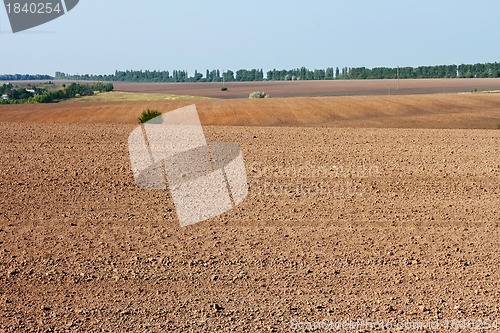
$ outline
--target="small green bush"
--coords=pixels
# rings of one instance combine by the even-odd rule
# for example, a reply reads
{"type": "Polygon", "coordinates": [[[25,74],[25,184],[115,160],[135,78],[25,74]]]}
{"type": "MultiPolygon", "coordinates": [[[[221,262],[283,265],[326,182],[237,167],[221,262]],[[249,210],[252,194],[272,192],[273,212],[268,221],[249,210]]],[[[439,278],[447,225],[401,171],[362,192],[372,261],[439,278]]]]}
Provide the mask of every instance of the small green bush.
{"type": "Polygon", "coordinates": [[[161,113],[155,110],[151,110],[150,109],[143,111],[139,119],[139,123],[141,124],[145,123],[150,120],[155,118],[161,116],[161,113]]]}
{"type": "Polygon", "coordinates": [[[499,129],[500,131],[500,123],[497,124],[497,129],[499,129]]]}
{"type": "Polygon", "coordinates": [[[252,92],[249,96],[249,98],[270,98],[270,95],[264,92],[256,91],[254,92],[252,92]]]}
{"type": "Polygon", "coordinates": [[[91,87],[93,91],[106,92],[108,92],[113,91],[114,87],[112,83],[106,82],[95,82],[91,87]]]}

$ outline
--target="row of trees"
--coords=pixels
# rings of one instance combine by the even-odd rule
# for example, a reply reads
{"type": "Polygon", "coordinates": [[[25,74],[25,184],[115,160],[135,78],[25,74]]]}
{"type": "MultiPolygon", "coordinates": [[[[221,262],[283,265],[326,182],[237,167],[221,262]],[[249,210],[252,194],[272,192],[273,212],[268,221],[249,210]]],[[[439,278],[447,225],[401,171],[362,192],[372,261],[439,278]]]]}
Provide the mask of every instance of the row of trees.
{"type": "Polygon", "coordinates": [[[107,75],[93,75],[89,74],[79,75],[71,75],[60,72],[55,72],[55,79],[59,80],[84,81],[107,81],[130,82],[222,82],[223,78],[227,81],[235,81],[235,73],[230,70],[225,72],[221,75],[219,70],[206,71],[205,76],[197,71],[195,71],[194,76],[189,76],[188,72],[183,70],[175,70],[171,73],[168,71],[141,71],[128,70],[126,71],[115,71],[115,74],[107,75]]]}
{"type": "Polygon", "coordinates": [[[500,63],[494,63],[467,65],[451,65],[429,66],[393,68],[382,68],[384,67],[369,69],[364,67],[358,68],[343,68],[339,79],[396,79],[394,78],[409,79],[438,78],[495,78],[500,77],[500,63]]]}
{"type": "Polygon", "coordinates": [[[299,69],[291,70],[273,70],[267,72],[267,80],[332,80],[337,79],[344,80],[383,79],[397,79],[395,78],[408,79],[441,78],[496,78],[500,77],[500,63],[496,62],[492,63],[468,65],[464,64],[460,65],[448,65],[392,68],[380,67],[370,69],[365,67],[351,68],[345,67],[341,69],[338,68],[317,69],[313,71],[303,67],[299,69]]]}
{"type": "Polygon", "coordinates": [[[11,104],[34,103],[52,103],[81,96],[93,96],[95,91],[103,92],[112,91],[114,86],[110,83],[101,82],[97,82],[91,85],[87,84],[72,83],[67,86],[63,84],[61,88],[54,90],[50,90],[43,88],[28,86],[30,87],[15,87],[11,84],[1,86],[0,91],[3,95],[7,95],[7,99],[0,100],[0,104],[11,104]]]}
{"type": "Polygon", "coordinates": [[[17,81],[38,80],[51,80],[55,79],[51,76],[47,75],[42,75],[38,74],[34,75],[24,74],[3,74],[5,75],[0,75],[0,81],[17,81]]]}
{"type": "Polygon", "coordinates": [[[195,71],[194,75],[190,76],[187,71],[182,70],[166,71],[135,71],[131,70],[123,71],[117,71],[110,75],[70,75],[60,72],[56,72],[55,79],[64,80],[120,81],[135,82],[221,82],[223,79],[228,82],[237,81],[256,81],[269,80],[273,81],[294,80],[326,80],[375,79],[394,79],[399,78],[406,79],[441,78],[495,78],[500,77],[500,62],[493,63],[429,66],[392,68],[386,67],[367,68],[365,67],[345,68],[331,67],[311,70],[305,67],[288,70],[279,70],[275,69],[267,71],[266,78],[262,69],[241,69],[235,72],[228,70],[222,72],[218,70],[206,70],[205,74],[195,71]]]}
{"type": "Polygon", "coordinates": [[[187,71],[174,70],[171,74],[169,71],[135,71],[131,70],[123,71],[115,71],[115,74],[109,75],[91,75],[87,74],[81,75],[70,75],[60,72],[56,72],[55,79],[60,80],[72,80],[111,81],[134,82],[222,82],[223,80],[227,82],[235,82],[273,80],[330,80],[341,77],[335,76],[333,67],[325,70],[320,69],[312,70],[303,67],[299,69],[289,70],[272,70],[267,72],[267,78],[264,77],[264,71],[261,69],[241,69],[235,72],[229,70],[221,72],[220,70],[206,70],[205,75],[195,70],[194,76],[189,76],[187,71]]]}
{"type": "MultiPolygon", "coordinates": [[[[288,80],[327,80],[340,79],[339,75],[335,76],[334,69],[330,67],[326,69],[320,69],[310,70],[304,67],[299,69],[287,70],[278,70],[274,69],[267,72],[267,80],[273,80],[277,81],[288,80]]],[[[338,67],[337,72],[338,74],[338,67]]],[[[344,78],[347,79],[347,77],[344,78]]]]}
{"type": "Polygon", "coordinates": [[[331,67],[324,69],[311,70],[304,67],[290,70],[269,70],[265,79],[263,69],[254,69],[250,70],[242,69],[235,73],[229,70],[222,73],[218,70],[206,71],[205,76],[197,71],[191,78],[186,71],[174,70],[172,74],[168,71],[116,71],[114,75],[99,76],[93,75],[67,75],[61,72],[56,73],[56,79],[77,80],[92,80],[146,82],[221,82],[223,77],[226,82],[239,81],[256,81],[269,80],[273,81],[292,80],[330,80],[339,79],[343,80],[356,79],[394,79],[398,78],[405,79],[440,78],[493,78],[500,77],[500,62],[482,64],[466,65],[449,65],[391,68],[383,67],[369,68],[363,67],[351,68],[345,67],[341,69],[331,67]]]}

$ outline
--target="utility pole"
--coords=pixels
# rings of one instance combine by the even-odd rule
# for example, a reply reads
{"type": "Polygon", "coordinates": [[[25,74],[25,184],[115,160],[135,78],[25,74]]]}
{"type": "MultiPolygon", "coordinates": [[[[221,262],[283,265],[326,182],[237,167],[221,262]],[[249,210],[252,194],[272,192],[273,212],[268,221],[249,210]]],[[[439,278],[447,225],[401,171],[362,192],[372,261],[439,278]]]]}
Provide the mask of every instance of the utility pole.
{"type": "Polygon", "coordinates": [[[225,85],[225,80],[224,69],[222,72],[222,82],[223,84],[221,89],[222,91],[226,91],[228,90],[226,86],[225,85]]]}
{"type": "Polygon", "coordinates": [[[398,65],[397,70],[397,90],[399,91],[400,84],[399,80],[400,82],[400,70],[398,65]]]}

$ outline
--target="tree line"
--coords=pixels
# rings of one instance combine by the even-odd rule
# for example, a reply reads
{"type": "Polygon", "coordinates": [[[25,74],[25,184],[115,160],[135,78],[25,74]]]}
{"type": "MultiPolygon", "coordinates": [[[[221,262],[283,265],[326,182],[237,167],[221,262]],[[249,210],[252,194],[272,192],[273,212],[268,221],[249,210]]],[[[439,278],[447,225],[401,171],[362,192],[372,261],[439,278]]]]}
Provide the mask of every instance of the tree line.
{"type": "Polygon", "coordinates": [[[26,74],[3,74],[5,75],[0,75],[0,81],[17,81],[38,80],[52,80],[55,78],[54,77],[47,75],[42,75],[38,74],[34,75],[26,74]]]}
{"type": "Polygon", "coordinates": [[[394,79],[398,78],[405,79],[421,79],[444,78],[496,78],[500,77],[500,63],[493,63],[479,64],[469,65],[464,64],[460,65],[421,66],[419,67],[384,68],[384,67],[369,69],[363,67],[359,68],[343,68],[339,78],[352,79],[394,79]]]}
{"type": "Polygon", "coordinates": [[[267,71],[265,77],[263,69],[241,69],[235,72],[231,70],[224,71],[207,69],[204,74],[196,70],[191,77],[186,70],[162,71],[137,70],[117,71],[110,75],[93,75],[89,74],[79,75],[71,75],[56,71],[55,79],[62,80],[120,81],[131,82],[222,82],[223,80],[227,82],[262,81],[327,80],[341,80],[388,79],[419,79],[442,78],[500,78],[500,63],[495,63],[473,64],[428,66],[392,68],[384,67],[377,67],[373,68],[359,67],[352,68],[348,67],[340,68],[329,67],[325,69],[316,69],[312,70],[305,67],[288,70],[279,70],[275,69],[267,71]]]}
{"type": "Polygon", "coordinates": [[[225,82],[264,81],[325,80],[339,80],[390,79],[419,79],[442,78],[500,78],[500,62],[489,63],[408,67],[377,67],[373,68],[355,67],[316,69],[312,70],[305,67],[293,69],[273,69],[265,72],[261,69],[241,69],[235,72],[231,70],[222,71],[208,69],[203,73],[196,70],[192,76],[185,70],[162,71],[136,70],[117,71],[113,74],[105,75],[83,74],[72,75],[61,72],[56,72],[54,77],[46,75],[0,75],[0,80],[64,80],[79,81],[138,82],[225,82]]]}

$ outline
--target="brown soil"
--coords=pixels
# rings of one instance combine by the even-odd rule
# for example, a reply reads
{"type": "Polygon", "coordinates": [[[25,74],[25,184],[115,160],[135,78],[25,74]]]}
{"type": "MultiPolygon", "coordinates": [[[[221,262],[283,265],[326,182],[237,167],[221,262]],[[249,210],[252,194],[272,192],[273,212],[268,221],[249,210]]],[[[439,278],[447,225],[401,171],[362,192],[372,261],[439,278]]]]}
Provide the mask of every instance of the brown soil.
{"type": "MultiPolygon", "coordinates": [[[[319,125],[325,120],[336,127],[238,127],[206,126],[207,140],[239,143],[245,156],[250,194],[240,206],[220,217],[181,230],[168,192],[145,190],[136,187],[130,170],[127,141],[139,112],[149,103],[77,104],[0,107],[0,332],[52,331],[175,332],[292,332],[298,322],[328,320],[337,321],[364,319],[394,323],[408,321],[427,322],[474,319],[500,320],[500,130],[430,128],[490,128],[488,120],[498,119],[499,96],[490,95],[422,97],[420,102],[411,97],[304,99],[257,101],[203,101],[199,106],[205,124],[247,122],[254,125],[288,124],[311,124],[319,125]],[[338,128],[342,125],[387,128],[338,128]]],[[[177,103],[153,104],[166,111],[177,103]]],[[[439,332],[457,332],[442,326],[439,332]]]]}

